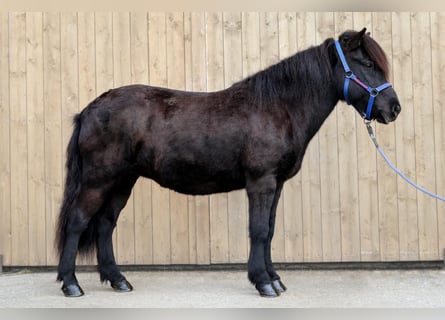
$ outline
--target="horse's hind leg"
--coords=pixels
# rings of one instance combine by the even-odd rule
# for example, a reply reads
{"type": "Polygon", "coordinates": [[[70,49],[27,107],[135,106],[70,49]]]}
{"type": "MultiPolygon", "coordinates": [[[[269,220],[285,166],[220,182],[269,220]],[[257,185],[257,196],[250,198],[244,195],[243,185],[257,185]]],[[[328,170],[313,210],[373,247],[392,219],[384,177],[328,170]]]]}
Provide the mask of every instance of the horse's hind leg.
{"type": "Polygon", "coordinates": [[[114,188],[113,189],[107,202],[102,208],[97,223],[97,253],[98,265],[100,276],[102,282],[109,281],[113,289],[117,291],[126,292],[132,291],[133,287],[120,272],[117,267],[113,251],[112,234],[117,222],[118,217],[122,209],[124,208],[131,193],[131,190],[137,179],[137,177],[131,176],[114,188]]]}
{"type": "Polygon", "coordinates": [[[65,238],[62,251],[61,252],[58,270],[58,280],[63,282],[62,290],[67,297],[76,297],[84,295],[83,291],[79,285],[75,275],[75,262],[81,236],[87,229],[90,222],[95,213],[98,211],[104,200],[104,196],[105,194],[103,189],[82,189],[75,201],[75,204],[69,212],[65,227],[65,238]]]}

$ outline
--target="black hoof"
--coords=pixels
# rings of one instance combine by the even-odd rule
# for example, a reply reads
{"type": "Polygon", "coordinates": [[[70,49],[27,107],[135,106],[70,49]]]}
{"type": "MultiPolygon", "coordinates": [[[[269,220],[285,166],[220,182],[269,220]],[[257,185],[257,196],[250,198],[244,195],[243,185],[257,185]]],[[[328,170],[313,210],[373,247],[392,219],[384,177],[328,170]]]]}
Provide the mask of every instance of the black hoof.
{"type": "Polygon", "coordinates": [[[84,295],[84,293],[80,286],[76,284],[70,284],[72,285],[64,286],[63,285],[62,290],[65,296],[68,297],[79,297],[84,295]]]}
{"type": "Polygon", "coordinates": [[[124,292],[129,292],[133,291],[133,288],[131,284],[125,279],[115,282],[111,282],[111,286],[115,291],[124,292]]]}
{"type": "Polygon", "coordinates": [[[282,293],[286,291],[287,289],[287,287],[279,280],[274,280],[272,283],[272,284],[274,288],[277,292],[282,293]]]}
{"type": "Polygon", "coordinates": [[[267,283],[269,284],[257,284],[255,287],[258,291],[261,297],[277,297],[281,294],[279,292],[275,290],[271,283],[267,283]]]}

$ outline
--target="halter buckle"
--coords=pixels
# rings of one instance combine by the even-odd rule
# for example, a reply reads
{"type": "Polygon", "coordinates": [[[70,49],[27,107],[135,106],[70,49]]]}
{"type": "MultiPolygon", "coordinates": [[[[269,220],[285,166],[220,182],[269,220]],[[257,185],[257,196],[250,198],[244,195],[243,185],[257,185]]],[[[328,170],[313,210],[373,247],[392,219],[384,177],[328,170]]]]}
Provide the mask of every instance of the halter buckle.
{"type": "Polygon", "coordinates": [[[372,88],[369,92],[370,96],[375,97],[379,94],[380,91],[375,88],[372,88]]]}

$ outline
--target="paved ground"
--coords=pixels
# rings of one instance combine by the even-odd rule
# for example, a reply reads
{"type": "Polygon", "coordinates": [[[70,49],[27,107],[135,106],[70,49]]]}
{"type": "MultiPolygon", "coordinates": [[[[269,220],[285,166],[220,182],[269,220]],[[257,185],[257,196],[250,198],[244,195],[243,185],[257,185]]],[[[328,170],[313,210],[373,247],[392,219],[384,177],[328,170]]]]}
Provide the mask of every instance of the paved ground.
{"type": "Polygon", "coordinates": [[[79,298],[64,298],[60,289],[60,284],[55,281],[55,272],[33,273],[0,273],[0,307],[73,307],[150,307],[173,308],[246,307],[250,308],[263,307],[290,307],[307,308],[334,307],[338,308],[361,307],[445,307],[445,270],[390,270],[386,271],[352,270],[325,270],[321,271],[294,270],[279,272],[289,290],[278,298],[269,299],[259,297],[254,288],[248,283],[245,271],[187,271],[183,272],[171,271],[129,272],[123,273],[136,289],[130,293],[116,293],[107,285],[102,285],[95,272],[81,272],[77,274],[80,283],[87,295],[79,298]]]}

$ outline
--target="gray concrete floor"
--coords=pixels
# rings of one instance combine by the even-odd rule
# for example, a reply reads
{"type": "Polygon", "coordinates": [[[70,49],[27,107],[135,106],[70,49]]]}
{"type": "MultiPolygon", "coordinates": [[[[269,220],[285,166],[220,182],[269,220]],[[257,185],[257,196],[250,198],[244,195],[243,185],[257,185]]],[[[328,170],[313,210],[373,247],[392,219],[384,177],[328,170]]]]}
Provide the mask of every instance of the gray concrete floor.
{"type": "Polygon", "coordinates": [[[339,308],[362,307],[399,307],[416,308],[445,307],[445,270],[390,270],[386,271],[352,270],[327,270],[322,271],[294,270],[279,272],[288,289],[284,294],[277,298],[261,298],[250,284],[245,271],[173,271],[125,272],[124,274],[136,289],[130,293],[116,293],[107,285],[102,285],[96,272],[78,272],[77,277],[86,295],[79,298],[65,298],[60,290],[60,284],[55,282],[55,272],[38,272],[0,273],[0,307],[15,308],[38,307],[52,308],[59,307],[84,308],[90,307],[101,308],[125,307],[176,308],[195,308],[230,307],[235,308],[278,307],[317,308],[332,307],[339,308]]]}

